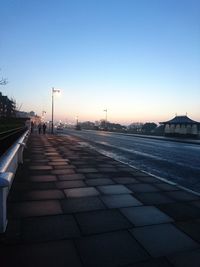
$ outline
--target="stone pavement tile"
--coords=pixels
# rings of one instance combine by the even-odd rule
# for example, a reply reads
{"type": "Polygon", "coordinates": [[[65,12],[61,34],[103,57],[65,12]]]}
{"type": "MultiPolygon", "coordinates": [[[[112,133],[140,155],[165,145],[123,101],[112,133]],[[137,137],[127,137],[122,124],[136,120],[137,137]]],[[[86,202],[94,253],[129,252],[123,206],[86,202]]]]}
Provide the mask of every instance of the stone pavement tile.
{"type": "Polygon", "coordinates": [[[131,236],[127,231],[119,231],[117,232],[107,233],[95,235],[77,240],[76,243],[79,253],[83,262],[84,266],[91,267],[110,267],[127,265],[135,262],[144,260],[149,258],[147,254],[131,236]]]}
{"type": "Polygon", "coordinates": [[[134,177],[139,181],[141,182],[148,183],[161,183],[159,182],[162,181],[157,178],[150,176],[139,176],[135,175],[134,177]]]}
{"type": "Polygon", "coordinates": [[[128,174],[133,173],[134,168],[133,170],[133,168],[128,166],[128,165],[121,164],[117,167],[118,171],[121,171],[124,172],[122,171],[131,172],[128,174]]]}
{"type": "Polygon", "coordinates": [[[59,156],[59,153],[55,152],[46,152],[45,155],[48,156],[59,156]]]}
{"type": "Polygon", "coordinates": [[[9,220],[8,223],[6,230],[6,232],[0,234],[0,245],[1,243],[6,244],[15,244],[20,242],[21,226],[21,221],[18,219],[11,219],[13,220],[9,220]]]}
{"type": "Polygon", "coordinates": [[[105,185],[109,185],[114,184],[113,180],[112,180],[108,178],[98,178],[96,179],[87,179],[86,181],[87,185],[92,186],[105,185]]]}
{"type": "Polygon", "coordinates": [[[96,211],[76,214],[76,218],[80,227],[81,231],[84,235],[87,235],[101,233],[106,232],[131,228],[132,224],[117,210],[111,209],[113,210],[102,210],[96,211]]]}
{"type": "Polygon", "coordinates": [[[100,173],[89,173],[85,174],[86,178],[89,179],[105,178],[108,178],[107,175],[100,173]]]}
{"type": "Polygon", "coordinates": [[[99,171],[95,168],[80,168],[76,170],[78,171],[76,172],[81,173],[96,173],[99,171]]]}
{"type": "Polygon", "coordinates": [[[179,221],[182,220],[186,220],[200,218],[200,209],[187,203],[170,203],[168,204],[158,205],[157,207],[168,215],[175,220],[179,221]]]}
{"type": "Polygon", "coordinates": [[[20,182],[15,182],[14,180],[14,183],[9,193],[8,198],[9,200],[14,201],[20,201],[18,200],[22,199],[23,195],[28,192],[34,190],[52,190],[56,189],[54,182],[41,182],[37,183],[35,182],[27,183],[29,182],[24,183],[20,182]]]}
{"type": "Polygon", "coordinates": [[[174,267],[199,267],[200,265],[200,249],[196,249],[198,250],[186,251],[167,256],[168,260],[172,263],[174,267]]]}
{"type": "Polygon", "coordinates": [[[136,226],[143,226],[148,225],[166,223],[174,221],[169,216],[162,212],[160,210],[153,206],[141,206],[139,207],[133,207],[123,208],[119,210],[136,226]]]}
{"type": "Polygon", "coordinates": [[[52,167],[56,170],[60,170],[73,169],[71,170],[75,169],[75,166],[74,165],[62,165],[58,166],[54,166],[52,167]]]}
{"type": "Polygon", "coordinates": [[[28,181],[29,180],[32,182],[44,182],[57,181],[57,179],[55,175],[34,175],[36,176],[32,176],[28,177],[28,181]]]}
{"type": "Polygon", "coordinates": [[[170,264],[168,260],[164,257],[159,257],[161,258],[152,258],[146,261],[138,262],[132,265],[125,266],[128,267],[174,267],[174,266],[170,264]]]}
{"type": "Polygon", "coordinates": [[[154,185],[150,184],[140,183],[142,184],[135,184],[127,185],[127,186],[131,191],[136,192],[158,192],[161,190],[157,188],[154,185]]]}
{"type": "Polygon", "coordinates": [[[29,169],[32,170],[38,170],[36,171],[45,170],[52,170],[53,169],[52,166],[44,165],[37,165],[39,166],[36,165],[33,165],[29,166],[29,169]]]}
{"type": "Polygon", "coordinates": [[[106,195],[100,196],[100,197],[105,204],[108,208],[119,208],[133,206],[139,206],[143,204],[131,195],[129,194],[119,194],[117,195],[106,195]]]}
{"type": "Polygon", "coordinates": [[[68,163],[65,161],[50,161],[49,160],[48,165],[53,166],[68,166],[68,163]]]}
{"type": "Polygon", "coordinates": [[[198,244],[185,234],[179,230],[174,226],[171,224],[163,224],[159,225],[155,225],[136,228],[132,229],[131,232],[133,235],[144,248],[149,252],[152,257],[156,257],[165,256],[169,254],[184,250],[194,249],[198,247],[198,244]]]}
{"type": "Polygon", "coordinates": [[[82,174],[78,174],[74,173],[76,174],[70,174],[58,175],[59,180],[63,181],[68,180],[81,180],[85,179],[85,176],[82,174]]]}
{"type": "Polygon", "coordinates": [[[111,167],[112,168],[104,167],[105,168],[98,167],[99,172],[105,173],[109,173],[112,172],[110,173],[114,172],[118,172],[119,171],[115,168],[111,167]]]}
{"type": "Polygon", "coordinates": [[[72,181],[71,180],[67,181],[62,181],[56,182],[56,187],[59,189],[72,188],[83,187],[87,185],[81,180],[76,180],[72,181]]]}
{"type": "Polygon", "coordinates": [[[73,198],[65,200],[61,200],[61,205],[64,213],[73,213],[87,211],[97,210],[101,209],[105,209],[105,207],[102,201],[97,197],[86,197],[82,198],[73,198]]]}
{"type": "Polygon", "coordinates": [[[69,160],[64,158],[65,159],[58,158],[54,158],[51,162],[53,163],[60,162],[58,163],[65,162],[63,163],[67,162],[68,164],[69,160]]]}
{"type": "Polygon", "coordinates": [[[180,189],[175,185],[172,185],[167,183],[155,183],[155,185],[153,185],[163,191],[175,191],[180,189]]]}
{"type": "Polygon", "coordinates": [[[59,175],[74,174],[75,174],[75,171],[72,169],[60,169],[58,170],[53,170],[52,169],[51,174],[59,175]]]}
{"type": "Polygon", "coordinates": [[[25,202],[13,203],[9,203],[8,208],[8,217],[11,218],[17,218],[35,216],[39,216],[52,215],[61,214],[62,212],[62,210],[59,201],[55,200],[51,200],[47,201],[46,200],[44,201],[33,201],[25,202]]]}
{"type": "Polygon", "coordinates": [[[55,189],[53,190],[34,190],[27,192],[26,192],[20,196],[19,196],[23,201],[28,200],[42,200],[61,199],[65,198],[65,197],[64,193],[60,190],[55,189]]]}
{"type": "MultiPolygon", "coordinates": [[[[34,159],[36,160],[32,161],[33,162],[37,165],[37,163],[45,163],[49,162],[49,160],[47,159],[34,159]]],[[[30,159],[24,159],[25,162],[30,162],[30,159]]],[[[43,164],[43,165],[44,165],[45,164],[43,164]]]]}
{"type": "Polygon", "coordinates": [[[87,187],[85,188],[81,188],[65,189],[64,191],[66,195],[68,198],[83,197],[98,196],[99,194],[99,192],[93,187],[87,187]]]}
{"type": "Polygon", "coordinates": [[[138,182],[135,178],[131,177],[116,177],[118,178],[113,178],[113,179],[116,183],[123,184],[127,184],[138,183],[138,182]]]}
{"type": "Polygon", "coordinates": [[[185,201],[200,200],[200,197],[194,194],[181,190],[177,191],[175,191],[165,192],[166,195],[178,201],[185,201]]]}
{"type": "Polygon", "coordinates": [[[101,168],[112,168],[116,166],[112,164],[100,163],[102,164],[98,164],[98,167],[101,168]]]}
{"type": "Polygon", "coordinates": [[[106,185],[104,186],[99,186],[97,187],[99,191],[103,194],[123,194],[132,193],[126,186],[122,185],[106,185]]]}
{"type": "Polygon", "coordinates": [[[167,203],[171,203],[175,201],[170,198],[164,195],[162,194],[164,193],[156,192],[146,192],[144,193],[135,193],[135,196],[142,202],[147,205],[162,204],[167,203]]]}
{"type": "Polygon", "coordinates": [[[198,220],[183,222],[178,222],[175,224],[176,226],[187,234],[195,240],[199,242],[200,242],[200,219],[198,220]]]}
{"type": "Polygon", "coordinates": [[[193,206],[200,208],[200,201],[192,201],[190,204],[193,206]]]}
{"type": "Polygon", "coordinates": [[[153,176],[148,175],[148,174],[143,172],[136,169],[133,170],[132,168],[132,174],[136,175],[134,176],[143,177],[149,177],[147,176],[151,177],[153,176]]]}
{"type": "Polygon", "coordinates": [[[35,242],[36,241],[44,241],[55,240],[71,238],[79,237],[80,236],[80,232],[76,222],[73,216],[71,215],[56,215],[54,216],[50,216],[36,217],[24,219],[22,222],[21,231],[21,237],[23,241],[35,242]]]}
{"type": "Polygon", "coordinates": [[[82,267],[80,260],[73,243],[67,240],[59,241],[42,243],[13,246],[1,246],[0,249],[1,267],[13,267],[17,266],[24,267],[42,267],[46,266],[51,267],[67,267],[65,266],[82,267]]]}
{"type": "Polygon", "coordinates": [[[31,151],[30,153],[30,157],[32,161],[39,160],[47,159],[48,158],[44,155],[36,154],[31,154],[31,151]]]}
{"type": "Polygon", "coordinates": [[[59,156],[55,157],[56,156],[48,156],[49,163],[50,162],[54,162],[58,161],[63,160],[63,157],[59,156]]]}

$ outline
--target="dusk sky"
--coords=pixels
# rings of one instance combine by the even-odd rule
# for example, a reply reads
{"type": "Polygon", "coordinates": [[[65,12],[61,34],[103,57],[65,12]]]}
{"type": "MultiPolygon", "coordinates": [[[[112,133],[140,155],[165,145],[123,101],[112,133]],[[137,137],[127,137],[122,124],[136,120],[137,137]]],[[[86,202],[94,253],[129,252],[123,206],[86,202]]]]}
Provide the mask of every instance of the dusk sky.
{"type": "Polygon", "coordinates": [[[0,46],[0,75],[8,79],[8,84],[0,87],[0,91],[6,96],[14,98],[23,111],[34,111],[39,115],[46,111],[46,119],[51,119],[51,87],[62,90],[60,96],[54,96],[55,102],[55,118],[70,122],[74,122],[77,115],[80,121],[89,120],[93,121],[105,118],[104,110],[108,108],[108,121],[124,123],[153,121],[157,122],[171,119],[175,114],[182,115],[187,113],[190,118],[200,121],[200,0],[194,0],[34,0],[0,0],[1,15],[0,20],[1,29],[0,46]]]}

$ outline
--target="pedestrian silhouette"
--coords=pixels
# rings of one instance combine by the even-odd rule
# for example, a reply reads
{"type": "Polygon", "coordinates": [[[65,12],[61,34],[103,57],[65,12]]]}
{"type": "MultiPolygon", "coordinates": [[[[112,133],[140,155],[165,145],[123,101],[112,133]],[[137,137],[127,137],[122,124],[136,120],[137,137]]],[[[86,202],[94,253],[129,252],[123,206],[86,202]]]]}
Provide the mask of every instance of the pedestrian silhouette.
{"type": "Polygon", "coordinates": [[[33,133],[34,127],[34,123],[35,122],[31,121],[31,133],[33,133]]]}
{"type": "Polygon", "coordinates": [[[43,134],[47,133],[46,132],[46,127],[47,127],[45,123],[43,125],[43,134]]]}
{"type": "Polygon", "coordinates": [[[40,122],[38,125],[38,133],[41,134],[41,129],[42,127],[40,122]]]}

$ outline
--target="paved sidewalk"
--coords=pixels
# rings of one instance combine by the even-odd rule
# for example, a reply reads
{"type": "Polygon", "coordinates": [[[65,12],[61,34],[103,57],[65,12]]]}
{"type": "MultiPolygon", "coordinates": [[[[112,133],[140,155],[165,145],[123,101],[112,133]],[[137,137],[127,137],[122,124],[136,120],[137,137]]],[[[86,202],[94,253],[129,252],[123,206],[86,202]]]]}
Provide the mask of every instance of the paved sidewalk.
{"type": "Polygon", "coordinates": [[[98,153],[86,147],[82,147],[77,138],[69,136],[32,135],[29,141],[28,148],[25,153],[24,163],[19,169],[15,178],[8,200],[8,210],[9,224],[5,234],[0,235],[0,266],[53,267],[75,267],[79,266],[92,267],[132,266],[139,267],[195,267],[200,266],[200,197],[181,190],[177,187],[163,182],[98,153]]]}

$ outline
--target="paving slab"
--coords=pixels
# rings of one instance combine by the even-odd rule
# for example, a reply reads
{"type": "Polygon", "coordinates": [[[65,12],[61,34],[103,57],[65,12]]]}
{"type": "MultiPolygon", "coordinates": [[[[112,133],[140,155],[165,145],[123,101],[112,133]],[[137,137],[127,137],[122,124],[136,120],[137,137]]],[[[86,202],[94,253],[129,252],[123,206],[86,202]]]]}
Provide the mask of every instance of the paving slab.
{"type": "Polygon", "coordinates": [[[81,180],[76,180],[72,181],[68,180],[69,181],[60,181],[55,183],[57,188],[60,189],[74,188],[79,187],[77,188],[82,187],[86,186],[86,184],[81,180]]]}
{"type": "Polygon", "coordinates": [[[199,259],[198,257],[200,241],[199,229],[200,219],[200,198],[173,185],[167,183],[131,167],[116,161],[86,147],[82,146],[79,138],[68,135],[64,136],[31,134],[28,144],[28,149],[24,150],[24,164],[19,166],[11,189],[8,198],[8,226],[5,234],[0,234],[0,264],[6,262],[7,266],[37,266],[70,266],[74,267],[79,266],[86,267],[90,266],[157,267],[180,267],[184,264],[194,266],[199,259]]]}
{"type": "Polygon", "coordinates": [[[112,179],[114,180],[114,181],[119,184],[133,184],[131,183],[135,184],[133,183],[138,183],[138,180],[134,179],[136,178],[130,177],[117,177],[112,179]]]}
{"type": "Polygon", "coordinates": [[[106,185],[104,186],[99,186],[97,187],[99,191],[103,194],[121,194],[132,193],[128,188],[123,185],[106,185]]]}
{"type": "Polygon", "coordinates": [[[138,262],[132,265],[128,265],[127,267],[175,267],[164,257],[160,257],[162,258],[153,258],[152,260],[152,258],[146,261],[138,262]]]}
{"type": "Polygon", "coordinates": [[[76,197],[78,198],[83,197],[98,196],[99,194],[99,192],[93,187],[85,187],[87,188],[81,187],[83,188],[79,188],[65,189],[64,191],[67,197],[70,198],[76,198],[76,197]]]}
{"type": "Polygon", "coordinates": [[[158,225],[148,226],[137,228],[132,229],[131,232],[133,235],[144,248],[149,252],[151,256],[156,257],[165,256],[179,251],[188,250],[194,249],[199,247],[198,243],[197,243],[188,236],[171,224],[162,224],[158,225]]]}
{"type": "Polygon", "coordinates": [[[98,178],[96,179],[88,179],[87,178],[86,183],[88,186],[92,186],[105,185],[109,185],[114,184],[113,180],[108,178],[98,178]]]}
{"type": "Polygon", "coordinates": [[[57,179],[55,175],[38,175],[36,176],[30,176],[29,180],[33,182],[46,182],[53,181],[57,181],[57,179]]]}
{"type": "Polygon", "coordinates": [[[174,220],[179,221],[194,219],[196,219],[200,218],[200,210],[198,207],[194,206],[188,202],[174,202],[176,203],[172,203],[157,205],[157,206],[160,210],[164,212],[174,219],[174,220]]]}
{"type": "Polygon", "coordinates": [[[177,227],[178,228],[185,232],[185,233],[189,235],[195,240],[199,242],[200,242],[200,219],[197,220],[181,222],[176,222],[176,224],[175,224],[177,227]]]}
{"type": "Polygon", "coordinates": [[[140,201],[147,205],[163,204],[167,203],[171,203],[175,202],[175,200],[167,196],[160,192],[145,192],[141,193],[135,192],[135,194],[140,201]]]}
{"type": "Polygon", "coordinates": [[[200,265],[200,249],[196,249],[198,250],[186,251],[188,252],[182,252],[167,256],[167,260],[168,259],[170,263],[172,263],[174,267],[199,267],[200,265]]]}
{"type": "Polygon", "coordinates": [[[135,226],[140,226],[157,224],[173,222],[174,220],[164,213],[160,211],[160,210],[153,206],[141,206],[139,207],[134,207],[122,208],[121,211],[135,226]]]}
{"type": "Polygon", "coordinates": [[[17,218],[35,216],[42,216],[48,215],[61,214],[62,212],[61,206],[59,201],[57,200],[48,200],[43,201],[33,201],[14,203],[10,203],[9,206],[8,216],[11,218],[17,218]]]}
{"type": "Polygon", "coordinates": [[[81,267],[82,265],[80,260],[77,254],[77,252],[72,241],[65,240],[63,241],[58,241],[43,243],[31,244],[12,246],[0,246],[0,250],[1,266],[4,267],[11,267],[15,266],[26,267],[42,267],[46,266],[51,267],[67,267],[65,266],[81,267]]]}
{"type": "Polygon", "coordinates": [[[77,224],[73,216],[71,215],[56,215],[54,216],[50,216],[36,217],[24,219],[22,222],[21,229],[21,239],[25,242],[29,242],[56,240],[73,238],[78,237],[80,236],[80,232],[77,224]]]}
{"type": "Polygon", "coordinates": [[[113,210],[102,210],[84,213],[76,214],[76,218],[80,227],[81,231],[84,235],[95,234],[112,231],[131,228],[131,223],[117,210],[111,209],[113,210]]]}
{"type": "Polygon", "coordinates": [[[142,205],[142,203],[136,199],[136,198],[129,194],[120,194],[116,195],[106,195],[100,196],[101,200],[103,201],[108,208],[117,208],[133,206],[138,206],[142,205]]]}
{"type": "Polygon", "coordinates": [[[139,184],[132,184],[127,186],[131,191],[136,192],[158,192],[161,190],[159,189],[153,185],[152,184],[140,183],[142,184],[137,183],[139,184]]]}
{"type": "Polygon", "coordinates": [[[108,267],[121,266],[130,264],[139,261],[144,260],[149,258],[148,254],[145,251],[131,236],[128,232],[124,231],[119,231],[117,232],[101,234],[83,238],[76,241],[76,244],[82,260],[84,265],[88,267],[104,267],[102,266],[108,267]]]}
{"type": "Polygon", "coordinates": [[[101,200],[97,197],[85,197],[83,198],[73,198],[65,200],[61,200],[61,204],[63,212],[66,213],[73,213],[86,211],[90,211],[102,209],[105,209],[105,206],[101,200]]]}

